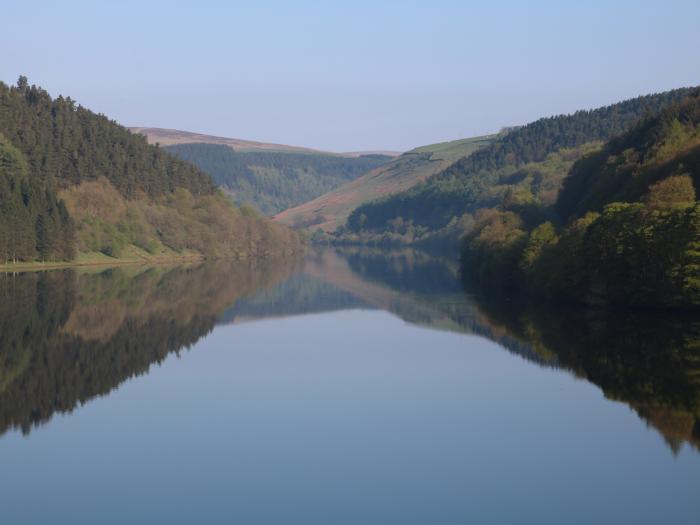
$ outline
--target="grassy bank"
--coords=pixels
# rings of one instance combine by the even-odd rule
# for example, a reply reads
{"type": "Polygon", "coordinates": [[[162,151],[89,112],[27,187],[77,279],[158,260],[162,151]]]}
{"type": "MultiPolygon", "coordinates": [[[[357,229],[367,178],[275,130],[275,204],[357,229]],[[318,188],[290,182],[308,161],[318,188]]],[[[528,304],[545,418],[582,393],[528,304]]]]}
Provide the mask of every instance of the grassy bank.
{"type": "Polygon", "coordinates": [[[5,264],[0,264],[0,272],[27,271],[34,271],[75,267],[94,266],[108,266],[142,264],[180,263],[201,261],[206,258],[200,254],[194,253],[185,253],[165,252],[154,255],[134,247],[130,247],[119,257],[112,257],[99,252],[80,253],[71,261],[45,261],[21,262],[5,264]]]}

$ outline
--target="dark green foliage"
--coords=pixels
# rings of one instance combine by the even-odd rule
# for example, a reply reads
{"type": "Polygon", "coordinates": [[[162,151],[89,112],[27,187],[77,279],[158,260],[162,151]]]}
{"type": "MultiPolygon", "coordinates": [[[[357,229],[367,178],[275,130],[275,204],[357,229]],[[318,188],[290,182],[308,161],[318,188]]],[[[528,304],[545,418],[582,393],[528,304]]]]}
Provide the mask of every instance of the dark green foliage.
{"type": "Polygon", "coordinates": [[[610,141],[605,147],[577,162],[565,182],[556,205],[557,210],[564,218],[582,216],[586,211],[600,211],[605,204],[618,201],[635,202],[642,198],[651,184],[670,175],[690,174],[696,187],[700,187],[700,91],[696,90],[684,100],[655,115],[645,119],[626,133],[610,141]]]}
{"type": "Polygon", "coordinates": [[[504,201],[498,210],[481,210],[481,218],[464,237],[463,259],[465,275],[504,285],[511,285],[529,292],[591,304],[669,308],[700,308],[700,204],[696,203],[696,187],[700,180],[700,92],[694,90],[684,99],[641,121],[625,133],[611,140],[598,151],[584,157],[574,164],[551,214],[556,219],[558,211],[570,223],[558,233],[554,224],[542,220],[536,228],[525,217],[531,217],[504,201]]]}
{"type": "Polygon", "coordinates": [[[216,190],[211,178],[191,165],[174,158],[159,148],[147,144],[143,136],[135,135],[104,116],[96,114],[76,104],[69,98],[58,97],[54,101],[47,92],[33,85],[28,87],[25,77],[16,87],[9,87],[0,81],[0,132],[25,155],[32,178],[37,178],[48,187],[60,189],[105,176],[126,198],[133,198],[141,192],[153,197],[174,191],[178,187],[187,189],[195,195],[211,194],[216,190]]]}
{"type": "Polygon", "coordinates": [[[23,155],[0,134],[0,264],[11,262],[39,260],[68,260],[74,257],[74,227],[63,202],[59,200],[51,189],[47,188],[37,179],[29,176],[27,164],[23,155]]]}
{"type": "Polygon", "coordinates": [[[565,232],[564,236],[578,236],[578,242],[552,243],[548,254],[535,261],[530,282],[526,281],[527,286],[537,283],[550,293],[589,303],[659,307],[688,307],[700,305],[700,205],[679,206],[663,210],[651,210],[640,204],[611,204],[582,230],[580,223],[574,226],[575,232],[565,232]]]}
{"type": "Polygon", "coordinates": [[[390,220],[399,216],[417,226],[423,226],[435,230],[445,227],[455,218],[481,207],[495,206],[501,200],[496,198],[489,202],[489,190],[514,174],[520,166],[543,161],[551,154],[567,148],[574,148],[588,143],[607,140],[621,133],[644,116],[676,102],[689,93],[689,89],[679,89],[660,94],[641,97],[591,111],[580,111],[571,115],[544,118],[506,133],[492,144],[457,162],[442,172],[407,191],[358,207],[349,218],[348,226],[352,231],[367,230],[383,231],[390,220]]]}
{"type": "Polygon", "coordinates": [[[514,286],[536,294],[591,304],[672,308],[687,308],[700,306],[700,204],[672,204],[665,209],[654,209],[641,203],[632,204],[616,203],[606,207],[602,214],[589,214],[574,222],[557,235],[551,223],[545,223],[528,233],[522,230],[518,217],[494,210],[465,237],[463,255],[463,271],[467,276],[504,286],[514,286]]]}
{"type": "Polygon", "coordinates": [[[344,184],[389,161],[390,157],[379,155],[368,155],[353,158],[329,155],[270,152],[236,152],[228,146],[215,144],[184,144],[166,147],[168,151],[182,159],[191,162],[210,175],[214,180],[237,204],[251,203],[264,213],[271,215],[315,198],[344,184]]]}

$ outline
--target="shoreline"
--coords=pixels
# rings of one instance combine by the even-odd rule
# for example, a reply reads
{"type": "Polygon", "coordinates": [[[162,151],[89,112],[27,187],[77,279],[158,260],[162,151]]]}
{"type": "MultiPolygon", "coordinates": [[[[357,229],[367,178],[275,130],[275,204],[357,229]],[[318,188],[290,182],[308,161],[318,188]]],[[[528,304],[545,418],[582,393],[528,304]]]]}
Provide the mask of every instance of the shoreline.
{"type": "Polygon", "coordinates": [[[0,264],[0,273],[52,270],[85,267],[98,267],[102,266],[107,267],[113,266],[132,265],[166,264],[175,263],[187,263],[200,262],[207,259],[202,256],[188,256],[186,257],[169,257],[149,259],[121,259],[115,258],[112,260],[87,260],[83,261],[79,260],[62,262],[25,262],[5,264],[0,264]]]}
{"type": "Polygon", "coordinates": [[[197,254],[182,256],[169,256],[150,258],[107,258],[88,258],[62,262],[24,262],[4,264],[0,264],[0,273],[17,273],[21,272],[55,270],[73,268],[106,267],[136,265],[154,265],[198,263],[210,260],[218,260],[227,259],[244,261],[256,258],[284,257],[294,254],[304,254],[305,249],[298,252],[282,253],[274,255],[267,254],[250,257],[216,257],[210,258],[197,254]]]}

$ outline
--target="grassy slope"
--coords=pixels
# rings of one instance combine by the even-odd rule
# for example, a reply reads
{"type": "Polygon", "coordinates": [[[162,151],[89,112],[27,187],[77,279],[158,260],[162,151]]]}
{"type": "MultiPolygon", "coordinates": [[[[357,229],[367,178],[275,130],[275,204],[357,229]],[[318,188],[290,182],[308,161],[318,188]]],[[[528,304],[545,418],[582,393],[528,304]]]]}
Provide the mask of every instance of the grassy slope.
{"type": "Polygon", "coordinates": [[[204,258],[199,254],[192,253],[188,255],[165,250],[161,253],[156,255],[151,254],[132,245],[127,248],[119,257],[111,257],[100,252],[79,252],[74,260],[67,262],[40,261],[0,264],[0,272],[35,271],[79,267],[85,268],[96,267],[109,267],[125,265],[138,265],[151,264],[155,265],[159,264],[182,263],[199,261],[204,258]]]}
{"type": "Polygon", "coordinates": [[[296,227],[319,228],[329,233],[344,223],[351,212],[359,205],[365,202],[407,189],[435,174],[461,158],[489,144],[495,136],[491,135],[460,140],[420,147],[405,153],[386,165],[376,169],[365,175],[339,188],[306,203],[278,214],[275,219],[282,223],[296,227]]]}

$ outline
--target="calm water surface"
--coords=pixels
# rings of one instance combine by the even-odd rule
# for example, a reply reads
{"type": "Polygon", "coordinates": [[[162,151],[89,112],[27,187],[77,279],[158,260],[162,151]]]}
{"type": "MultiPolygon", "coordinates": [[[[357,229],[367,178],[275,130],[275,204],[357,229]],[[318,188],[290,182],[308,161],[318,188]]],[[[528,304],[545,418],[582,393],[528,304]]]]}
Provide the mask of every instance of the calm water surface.
{"type": "Polygon", "coordinates": [[[505,523],[697,523],[700,518],[700,318],[555,309],[462,290],[453,263],[420,252],[323,251],[302,260],[268,261],[254,265],[215,263],[189,267],[127,268],[89,272],[63,271],[0,276],[0,522],[9,524],[182,523],[402,524],[505,523]]]}

